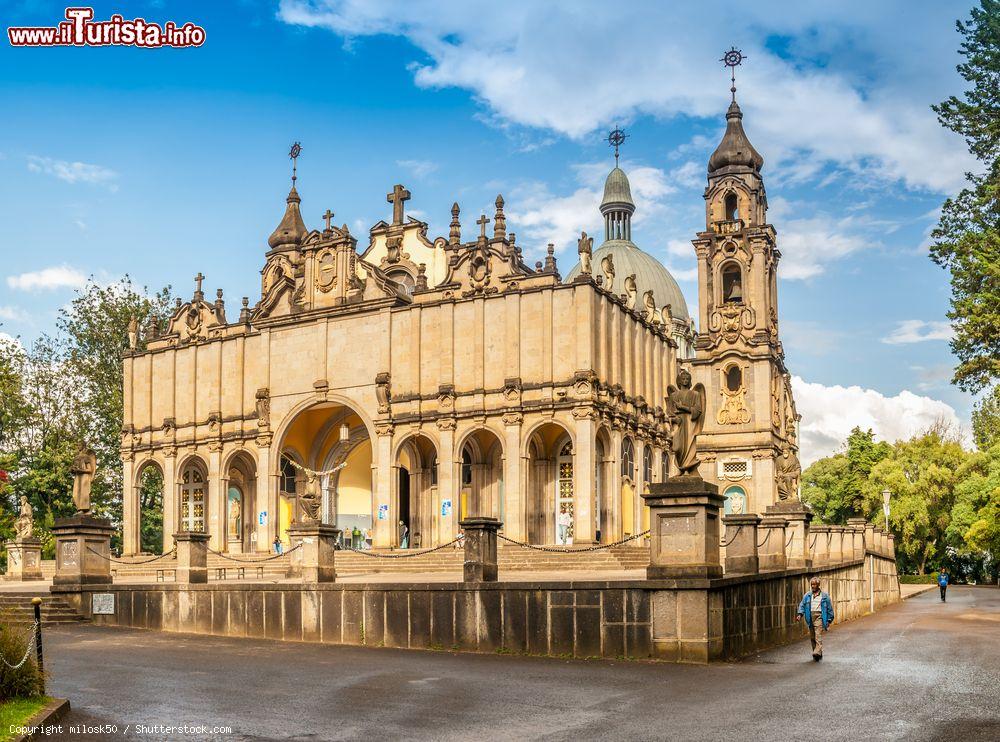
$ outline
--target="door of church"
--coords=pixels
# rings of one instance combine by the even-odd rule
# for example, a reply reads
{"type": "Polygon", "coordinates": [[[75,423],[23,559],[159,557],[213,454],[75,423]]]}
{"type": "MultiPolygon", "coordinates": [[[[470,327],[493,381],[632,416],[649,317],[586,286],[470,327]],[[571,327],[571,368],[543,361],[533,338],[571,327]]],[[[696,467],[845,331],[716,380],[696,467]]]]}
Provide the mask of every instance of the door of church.
{"type": "Polygon", "coordinates": [[[557,463],[558,478],[556,484],[555,520],[556,530],[556,543],[562,545],[573,544],[574,503],[574,468],[571,443],[567,442],[560,452],[557,463]]]}
{"type": "Polygon", "coordinates": [[[205,531],[204,509],[205,501],[205,482],[201,470],[193,466],[187,468],[183,475],[181,489],[181,522],[182,530],[201,532],[205,531]]]}

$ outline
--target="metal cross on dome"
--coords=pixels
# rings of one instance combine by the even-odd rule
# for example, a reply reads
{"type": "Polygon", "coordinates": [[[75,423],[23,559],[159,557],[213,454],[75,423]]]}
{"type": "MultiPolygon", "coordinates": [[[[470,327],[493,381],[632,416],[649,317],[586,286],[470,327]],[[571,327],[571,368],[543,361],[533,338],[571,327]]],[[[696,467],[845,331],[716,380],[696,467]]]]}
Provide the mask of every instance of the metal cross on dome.
{"type": "Polygon", "coordinates": [[[616,167],[618,165],[619,157],[619,149],[629,135],[617,126],[611,131],[606,139],[610,146],[614,147],[616,163],[616,167]]]}
{"type": "Polygon", "coordinates": [[[731,69],[731,88],[732,100],[735,101],[735,94],[736,90],[735,81],[735,68],[741,65],[744,60],[749,58],[742,54],[742,50],[737,50],[734,45],[729,51],[725,52],[721,60],[725,66],[731,69]]]}
{"type": "Polygon", "coordinates": [[[292,178],[292,184],[294,185],[297,178],[296,172],[297,164],[297,158],[301,155],[302,148],[299,142],[294,142],[289,151],[289,156],[293,163],[292,178]]]}

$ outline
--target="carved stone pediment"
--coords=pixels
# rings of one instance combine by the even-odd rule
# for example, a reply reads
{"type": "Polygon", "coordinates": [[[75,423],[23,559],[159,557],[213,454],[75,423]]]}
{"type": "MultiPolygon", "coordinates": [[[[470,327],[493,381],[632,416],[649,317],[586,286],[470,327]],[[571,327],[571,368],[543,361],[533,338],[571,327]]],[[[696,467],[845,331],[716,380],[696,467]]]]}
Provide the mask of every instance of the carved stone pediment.
{"type": "Polygon", "coordinates": [[[224,310],[220,302],[211,304],[203,300],[200,292],[196,292],[195,296],[192,301],[180,304],[168,321],[167,336],[172,336],[178,343],[187,343],[205,340],[218,334],[227,324],[224,310]]]}

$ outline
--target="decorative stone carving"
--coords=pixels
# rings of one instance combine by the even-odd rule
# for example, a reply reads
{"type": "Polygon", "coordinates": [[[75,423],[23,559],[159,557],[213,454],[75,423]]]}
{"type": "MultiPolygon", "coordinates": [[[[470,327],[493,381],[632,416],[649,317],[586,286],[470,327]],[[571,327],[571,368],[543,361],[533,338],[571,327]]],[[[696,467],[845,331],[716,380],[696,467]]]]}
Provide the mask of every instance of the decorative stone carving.
{"type": "Polygon", "coordinates": [[[783,448],[782,455],[777,464],[776,480],[779,500],[783,501],[797,499],[798,493],[799,480],[801,473],[801,467],[797,456],[787,446],[783,448]]]}
{"type": "Polygon", "coordinates": [[[335,250],[329,248],[319,251],[316,258],[316,273],[315,284],[318,290],[325,293],[330,291],[336,287],[337,283],[337,262],[335,250]]]}
{"type": "Polygon", "coordinates": [[[320,478],[331,475],[346,467],[347,463],[343,462],[332,469],[323,471],[315,471],[300,465],[294,459],[288,458],[291,465],[302,472],[305,476],[302,491],[297,497],[301,511],[301,515],[297,522],[310,523],[318,523],[321,519],[322,495],[320,478]]]}
{"type": "Polygon", "coordinates": [[[72,497],[78,513],[90,513],[90,499],[92,482],[96,472],[97,459],[95,451],[81,442],[70,469],[74,479],[72,497]]]}
{"type": "Polygon", "coordinates": [[[390,390],[390,375],[387,371],[377,374],[375,380],[378,409],[378,414],[388,414],[390,410],[391,391],[390,390]]]}
{"type": "Polygon", "coordinates": [[[522,397],[522,383],[520,377],[509,377],[505,379],[502,395],[505,402],[509,405],[520,405],[522,397]]]}
{"type": "Polygon", "coordinates": [[[647,290],[643,295],[644,320],[651,324],[658,324],[662,321],[656,306],[653,291],[647,290]]]}
{"type": "Polygon", "coordinates": [[[609,253],[602,259],[601,266],[603,274],[603,287],[609,292],[613,290],[615,271],[612,254],[609,253]]]}
{"type": "Polygon", "coordinates": [[[441,412],[450,412],[454,410],[456,397],[453,385],[448,384],[439,386],[438,403],[438,410],[441,412]]]}
{"type": "Polygon", "coordinates": [[[215,435],[219,435],[221,432],[221,411],[213,411],[209,413],[207,422],[210,434],[215,435]]]}
{"type": "Polygon", "coordinates": [[[391,422],[384,421],[382,422],[376,422],[375,427],[376,435],[380,437],[389,436],[393,434],[395,427],[391,422]]]}
{"type": "Polygon", "coordinates": [[[267,429],[270,425],[270,408],[269,387],[258,388],[255,394],[255,407],[257,419],[257,425],[259,429],[267,429]]]}
{"type": "Polygon", "coordinates": [[[17,541],[33,538],[33,510],[26,496],[21,496],[20,501],[20,508],[19,515],[15,522],[15,532],[17,541]]]}
{"type": "Polygon", "coordinates": [[[580,258],[581,274],[591,275],[592,271],[592,261],[593,239],[584,231],[578,241],[578,253],[580,258]]]}
{"type": "Polygon", "coordinates": [[[751,418],[750,412],[746,404],[747,389],[742,369],[740,373],[740,385],[735,389],[730,389],[727,383],[726,372],[723,368],[721,372],[723,377],[720,392],[723,402],[717,414],[717,422],[721,425],[730,425],[745,424],[749,422],[751,418]]]}
{"type": "Polygon", "coordinates": [[[517,426],[523,424],[523,414],[519,412],[511,412],[503,414],[502,421],[505,426],[517,426]]]}
{"type": "Polygon", "coordinates": [[[596,409],[592,407],[575,407],[572,412],[573,417],[577,420],[594,420],[598,419],[599,415],[596,409]]]}
{"type": "Polygon", "coordinates": [[[128,345],[130,350],[135,351],[138,345],[138,340],[139,324],[137,319],[134,315],[130,317],[127,327],[128,345]]]}
{"type": "Polygon", "coordinates": [[[626,293],[623,298],[626,306],[629,310],[633,310],[636,306],[637,294],[637,286],[635,273],[627,276],[624,283],[626,293]]]}
{"type": "Polygon", "coordinates": [[[446,417],[444,418],[440,418],[435,422],[438,429],[442,431],[454,431],[457,427],[457,420],[454,418],[446,417]]]}
{"type": "Polygon", "coordinates": [[[171,417],[164,417],[162,424],[161,429],[164,436],[169,436],[173,435],[176,430],[176,425],[175,418],[171,417]]]}
{"type": "Polygon", "coordinates": [[[728,303],[712,312],[709,322],[709,330],[713,333],[719,334],[725,342],[732,344],[737,342],[744,336],[744,332],[753,328],[754,324],[754,315],[752,309],[742,304],[728,303]]]}
{"type": "Polygon", "coordinates": [[[704,424],[705,394],[703,385],[699,384],[692,388],[691,374],[685,369],[681,369],[677,376],[677,388],[669,384],[666,402],[667,412],[677,420],[672,439],[672,450],[677,466],[678,472],[681,476],[697,472],[699,461],[697,449],[697,438],[704,424]]]}

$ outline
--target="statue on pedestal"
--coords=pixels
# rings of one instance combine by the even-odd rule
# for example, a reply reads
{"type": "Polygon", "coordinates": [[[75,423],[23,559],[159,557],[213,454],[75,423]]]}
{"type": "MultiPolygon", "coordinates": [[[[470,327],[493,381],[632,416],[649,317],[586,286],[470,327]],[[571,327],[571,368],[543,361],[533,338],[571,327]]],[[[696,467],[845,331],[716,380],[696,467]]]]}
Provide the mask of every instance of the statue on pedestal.
{"type": "Polygon", "coordinates": [[[33,537],[33,510],[25,495],[20,497],[20,512],[18,517],[15,522],[15,537],[17,541],[22,541],[33,537]]]}
{"type": "Polygon", "coordinates": [[[320,487],[320,478],[334,473],[346,467],[346,461],[330,470],[320,471],[315,471],[300,465],[293,460],[289,459],[290,463],[297,469],[303,472],[305,476],[304,490],[298,498],[304,515],[301,522],[308,523],[321,522],[322,493],[320,487]]]}
{"type": "Polygon", "coordinates": [[[90,513],[90,496],[92,483],[96,470],[97,459],[94,451],[81,442],[70,470],[74,477],[73,492],[73,499],[77,509],[77,513],[90,513]]]}
{"type": "Polygon", "coordinates": [[[785,501],[798,499],[798,490],[801,467],[797,456],[791,452],[790,447],[786,446],[783,450],[782,456],[777,463],[776,479],[779,501],[785,501]]]}
{"type": "Polygon", "coordinates": [[[672,439],[672,451],[676,461],[679,475],[697,474],[699,462],[697,454],[697,437],[702,429],[704,421],[705,399],[705,391],[703,385],[699,384],[692,389],[691,373],[683,369],[678,372],[677,380],[678,386],[669,385],[666,400],[667,412],[677,420],[672,439]]]}

